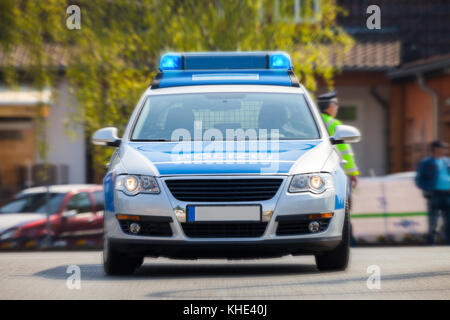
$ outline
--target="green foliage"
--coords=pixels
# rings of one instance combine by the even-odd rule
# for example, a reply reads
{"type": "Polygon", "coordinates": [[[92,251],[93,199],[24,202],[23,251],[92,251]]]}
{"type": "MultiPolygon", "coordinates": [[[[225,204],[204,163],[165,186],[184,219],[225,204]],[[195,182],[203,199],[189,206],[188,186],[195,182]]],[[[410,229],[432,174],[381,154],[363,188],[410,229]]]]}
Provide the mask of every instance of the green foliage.
{"type": "MultiPolygon", "coordinates": [[[[329,44],[340,45],[345,49],[351,44],[351,38],[336,26],[336,17],[340,10],[333,0],[320,0],[320,12],[312,12],[313,0],[302,1],[302,22],[285,18],[293,15],[292,0],[153,0],[129,1],[125,0],[107,1],[81,0],[77,1],[51,0],[44,1],[22,0],[1,0],[0,5],[0,44],[5,54],[3,73],[6,80],[12,82],[16,79],[14,53],[18,47],[25,48],[30,58],[25,68],[26,75],[39,87],[54,84],[58,77],[57,69],[52,67],[59,54],[67,56],[65,74],[80,105],[72,117],[72,126],[83,125],[88,136],[101,127],[114,126],[122,131],[140,95],[148,87],[157,71],[158,59],[165,51],[282,50],[289,52],[293,58],[296,73],[308,89],[316,90],[316,78],[323,78],[329,86],[335,71],[329,62],[329,44]],[[66,29],[66,7],[76,3],[81,9],[81,30],[66,29]],[[312,21],[305,16],[317,18],[312,21]]],[[[101,174],[105,162],[112,150],[94,147],[93,151],[94,157],[94,169],[101,174]]]]}

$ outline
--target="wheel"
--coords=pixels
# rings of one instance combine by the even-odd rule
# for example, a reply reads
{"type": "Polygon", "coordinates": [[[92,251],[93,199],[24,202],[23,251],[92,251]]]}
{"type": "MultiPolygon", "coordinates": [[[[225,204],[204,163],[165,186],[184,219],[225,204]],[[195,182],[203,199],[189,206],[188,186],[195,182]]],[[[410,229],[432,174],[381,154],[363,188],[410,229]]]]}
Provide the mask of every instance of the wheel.
{"type": "Polygon", "coordinates": [[[350,226],[349,219],[348,200],[346,203],[345,216],[342,235],[342,241],[336,248],[331,251],[326,252],[315,255],[316,264],[319,270],[324,271],[333,271],[344,270],[347,268],[349,259],[350,251],[350,226]]]}
{"type": "Polygon", "coordinates": [[[132,274],[138,267],[142,265],[143,261],[143,257],[135,257],[124,254],[117,251],[105,240],[103,251],[103,262],[104,270],[105,274],[110,275],[121,275],[132,274]]]}

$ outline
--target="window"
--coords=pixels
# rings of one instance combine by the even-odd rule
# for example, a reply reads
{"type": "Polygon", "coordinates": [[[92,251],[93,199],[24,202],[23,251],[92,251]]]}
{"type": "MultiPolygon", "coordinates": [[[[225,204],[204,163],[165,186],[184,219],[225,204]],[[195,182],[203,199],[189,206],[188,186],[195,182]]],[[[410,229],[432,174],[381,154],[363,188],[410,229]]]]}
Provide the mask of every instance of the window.
{"type": "Polygon", "coordinates": [[[339,107],[339,110],[337,115],[336,118],[344,122],[349,122],[358,120],[357,119],[357,107],[355,106],[345,106],[345,105],[339,107]]]}
{"type": "Polygon", "coordinates": [[[0,130],[0,140],[22,140],[23,138],[23,132],[18,130],[0,130]]]}
{"type": "Polygon", "coordinates": [[[74,210],[78,213],[85,213],[92,212],[91,202],[88,193],[84,192],[82,193],[76,194],[72,196],[67,205],[67,211],[74,210]]]}
{"type": "Polygon", "coordinates": [[[317,22],[321,20],[321,0],[275,0],[275,15],[276,19],[287,22],[291,22],[302,23],[307,22],[311,23],[313,22],[317,22]]]}
{"type": "Polygon", "coordinates": [[[234,140],[234,138],[229,139],[230,134],[239,129],[247,130],[253,129],[257,136],[261,133],[261,129],[267,130],[267,136],[270,140],[273,129],[278,130],[279,140],[296,140],[319,139],[319,134],[315,122],[305,98],[302,94],[272,93],[198,93],[192,94],[154,95],[147,98],[132,135],[132,141],[182,141],[176,133],[176,129],[181,129],[189,134],[189,140],[208,140],[205,136],[212,132],[206,130],[213,129],[221,135],[220,140],[234,140]]]}
{"type": "MultiPolygon", "coordinates": [[[[0,214],[5,213],[47,213],[46,193],[35,193],[23,195],[11,201],[0,208],[0,214]]],[[[50,193],[49,198],[49,202],[50,214],[57,213],[60,207],[65,196],[65,193],[50,193]]]]}
{"type": "Polygon", "coordinates": [[[104,211],[104,192],[102,191],[95,191],[97,192],[93,192],[94,200],[95,198],[95,203],[97,211],[104,211]]]}

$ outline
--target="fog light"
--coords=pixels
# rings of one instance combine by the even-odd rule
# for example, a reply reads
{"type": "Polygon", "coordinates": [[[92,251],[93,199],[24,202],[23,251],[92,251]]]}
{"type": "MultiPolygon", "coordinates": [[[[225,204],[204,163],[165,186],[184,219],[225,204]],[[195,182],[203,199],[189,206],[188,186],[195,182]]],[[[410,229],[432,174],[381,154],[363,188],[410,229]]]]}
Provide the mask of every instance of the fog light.
{"type": "Polygon", "coordinates": [[[267,210],[262,213],[262,221],[264,222],[268,222],[270,221],[273,214],[273,211],[271,210],[267,210]]]}
{"type": "Polygon", "coordinates": [[[320,227],[320,223],[316,221],[313,221],[309,223],[308,228],[310,232],[315,233],[319,231],[320,227]]]}
{"type": "Polygon", "coordinates": [[[186,215],[185,210],[178,206],[175,209],[174,207],[174,212],[178,221],[181,223],[185,223],[186,221],[186,215]]]}
{"type": "Polygon", "coordinates": [[[141,228],[140,224],[136,223],[132,222],[134,223],[131,223],[129,228],[130,232],[134,234],[138,234],[140,232],[141,228]]]}

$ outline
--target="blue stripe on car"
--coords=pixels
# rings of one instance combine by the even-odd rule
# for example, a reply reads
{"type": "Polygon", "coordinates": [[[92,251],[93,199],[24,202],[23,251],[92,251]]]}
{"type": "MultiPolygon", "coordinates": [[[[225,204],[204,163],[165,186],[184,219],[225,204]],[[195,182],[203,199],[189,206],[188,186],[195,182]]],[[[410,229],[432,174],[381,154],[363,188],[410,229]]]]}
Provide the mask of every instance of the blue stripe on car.
{"type": "Polygon", "coordinates": [[[209,164],[205,163],[154,163],[161,175],[171,175],[169,174],[184,175],[209,174],[253,174],[268,173],[266,174],[288,173],[290,169],[295,162],[290,160],[289,162],[267,163],[239,163],[225,164],[227,163],[219,164],[213,163],[209,164]]]}
{"type": "Polygon", "coordinates": [[[114,174],[110,171],[105,177],[103,181],[104,186],[105,202],[105,210],[109,211],[114,212],[114,174]]]}
{"type": "Polygon", "coordinates": [[[334,176],[335,192],[335,210],[343,209],[345,208],[345,204],[347,193],[347,184],[348,179],[344,172],[340,167],[336,172],[334,176]]]}
{"type": "MultiPolygon", "coordinates": [[[[288,173],[293,164],[304,154],[318,145],[321,141],[297,141],[280,141],[277,149],[268,150],[264,152],[254,152],[248,149],[241,152],[227,152],[224,150],[220,153],[207,153],[197,152],[190,142],[184,143],[185,148],[182,148],[183,142],[169,143],[159,142],[137,143],[129,144],[150,160],[158,170],[161,175],[180,174],[242,174],[279,173],[281,174],[288,173]],[[179,150],[183,150],[182,153],[183,157],[178,160],[179,150]],[[237,154],[244,157],[238,159],[237,154]],[[214,157],[219,154],[219,158],[214,157]]],[[[200,144],[201,150],[208,150],[210,142],[203,142],[200,144]]]]}

